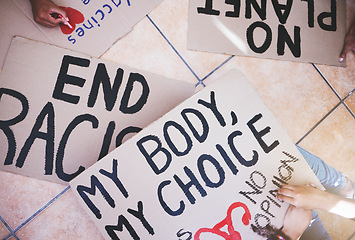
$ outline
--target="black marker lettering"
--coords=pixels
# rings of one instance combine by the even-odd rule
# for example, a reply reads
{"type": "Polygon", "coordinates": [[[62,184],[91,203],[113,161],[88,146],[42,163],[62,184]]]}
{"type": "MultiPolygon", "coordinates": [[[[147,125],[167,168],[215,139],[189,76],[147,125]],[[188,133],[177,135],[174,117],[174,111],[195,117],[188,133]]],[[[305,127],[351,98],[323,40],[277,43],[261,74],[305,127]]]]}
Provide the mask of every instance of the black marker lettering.
{"type": "Polygon", "coordinates": [[[276,14],[278,18],[280,23],[284,24],[286,23],[290,13],[292,6],[293,0],[287,0],[286,5],[282,4],[279,3],[279,0],[272,0],[272,3],[276,14]]]}
{"type": "Polygon", "coordinates": [[[272,144],[268,146],[263,140],[262,137],[269,133],[271,128],[268,126],[262,130],[261,131],[257,131],[254,125],[256,122],[262,118],[262,114],[260,113],[256,115],[250,120],[249,120],[247,124],[254,136],[259,143],[260,147],[261,146],[265,153],[269,153],[271,151],[277,146],[279,145],[279,141],[277,140],[275,140],[272,144]]]}
{"type": "Polygon", "coordinates": [[[225,173],[223,169],[217,160],[213,157],[211,155],[203,154],[198,159],[197,163],[198,169],[202,178],[206,184],[206,186],[212,188],[216,188],[220,186],[224,183],[225,179],[225,173]],[[207,161],[212,164],[215,168],[219,177],[218,182],[212,182],[211,180],[206,173],[204,163],[207,161]]]}
{"type": "Polygon", "coordinates": [[[123,226],[125,226],[131,236],[134,240],[140,240],[140,237],[139,237],[134,229],[127,219],[123,215],[119,215],[118,217],[118,221],[117,225],[106,225],[105,228],[106,231],[109,236],[114,240],[120,240],[116,234],[114,230],[122,232],[123,230],[123,226]]]}
{"type": "Polygon", "coordinates": [[[134,216],[139,219],[144,227],[148,232],[150,235],[154,235],[154,230],[150,224],[148,222],[144,216],[143,211],[143,205],[142,201],[139,201],[137,205],[138,209],[139,210],[128,209],[127,211],[134,216]]]}
{"type": "Polygon", "coordinates": [[[195,204],[196,199],[195,198],[190,191],[190,188],[194,185],[199,192],[202,197],[206,196],[207,194],[207,193],[201,185],[195,176],[190,169],[186,166],[185,165],[184,170],[186,174],[189,178],[190,180],[189,182],[185,184],[177,175],[173,175],[175,180],[178,184],[187,197],[191,204],[195,204]]]}
{"type": "Polygon", "coordinates": [[[266,23],[262,22],[258,21],[260,22],[255,22],[248,27],[246,34],[247,36],[247,40],[248,44],[252,51],[253,51],[256,53],[263,53],[270,47],[272,39],[272,33],[271,29],[266,23]],[[266,34],[265,40],[264,40],[263,44],[259,47],[256,46],[254,40],[254,31],[256,28],[260,28],[264,30],[266,34]]]}
{"type": "Polygon", "coordinates": [[[103,175],[111,179],[112,180],[123,195],[126,198],[128,198],[128,193],[126,189],[118,177],[118,172],[117,168],[118,166],[118,161],[115,159],[113,159],[112,168],[112,173],[110,173],[103,169],[100,169],[99,172],[103,175]]]}
{"type": "Polygon", "coordinates": [[[112,139],[113,132],[115,129],[115,123],[114,121],[110,121],[106,130],[106,132],[103,139],[103,143],[100,152],[99,157],[98,161],[99,160],[105,156],[109,151],[110,144],[112,139]]]}
{"type": "Polygon", "coordinates": [[[278,55],[280,56],[284,55],[285,51],[285,44],[287,43],[294,57],[299,58],[301,55],[301,44],[300,27],[296,26],[294,26],[294,40],[293,42],[287,31],[284,25],[279,25],[278,28],[278,32],[277,51],[278,55]]]}
{"type": "Polygon", "coordinates": [[[323,12],[320,14],[319,15],[317,19],[318,21],[319,26],[324,30],[329,31],[336,31],[337,29],[337,21],[336,23],[337,17],[337,13],[336,0],[331,0],[331,11],[329,12],[323,12]],[[330,18],[330,24],[326,24],[324,20],[327,18],[330,18]]]}
{"type": "Polygon", "coordinates": [[[6,157],[4,163],[4,165],[9,165],[13,164],[13,160],[15,155],[16,149],[16,143],[14,134],[10,127],[20,122],[24,119],[25,119],[28,113],[29,108],[29,104],[27,98],[22,94],[16,91],[9,89],[4,88],[0,88],[0,101],[4,94],[6,94],[20,101],[22,108],[21,112],[15,117],[11,119],[7,120],[0,120],[0,128],[4,133],[7,138],[8,144],[8,149],[6,157]]]}
{"type": "Polygon", "coordinates": [[[251,12],[252,6],[257,13],[260,18],[260,19],[265,20],[266,18],[266,0],[261,0],[261,6],[258,4],[256,0],[246,0],[246,5],[245,18],[250,19],[252,16],[251,12]]]}
{"type": "Polygon", "coordinates": [[[236,175],[238,172],[239,171],[236,166],[232,161],[229,156],[228,156],[226,152],[221,145],[217,144],[216,145],[216,149],[217,149],[224,160],[234,175],[236,175]]]}
{"type": "Polygon", "coordinates": [[[139,127],[130,126],[125,128],[117,135],[116,140],[116,147],[119,147],[123,142],[123,138],[130,133],[137,133],[141,131],[143,129],[139,127]]]}
{"type": "Polygon", "coordinates": [[[91,186],[90,188],[82,185],[78,185],[77,187],[77,191],[86,204],[90,209],[96,217],[97,219],[101,219],[102,217],[100,211],[90,199],[86,193],[95,196],[97,187],[100,192],[109,205],[113,208],[115,207],[115,202],[98,179],[96,176],[92,175],[91,178],[91,186]]]}
{"type": "Polygon", "coordinates": [[[314,15],[315,9],[314,4],[314,0],[302,0],[300,1],[305,1],[309,4],[307,5],[308,7],[308,25],[310,28],[314,28],[314,15]]]}
{"type": "Polygon", "coordinates": [[[110,79],[107,72],[105,65],[103,63],[99,63],[96,70],[93,81],[92,87],[89,96],[87,105],[88,107],[92,107],[95,105],[97,98],[100,84],[102,84],[103,93],[104,93],[105,106],[106,110],[111,111],[113,108],[117,98],[118,91],[121,85],[124,71],[120,68],[117,69],[116,75],[114,81],[112,88],[111,86],[110,79]]]}
{"type": "Polygon", "coordinates": [[[67,182],[71,180],[85,170],[84,166],[80,166],[78,170],[74,173],[70,174],[65,173],[63,168],[63,164],[65,149],[67,143],[70,135],[73,130],[80,124],[85,121],[87,121],[91,122],[92,126],[92,128],[96,129],[97,128],[99,123],[97,118],[96,117],[89,114],[85,114],[83,115],[77,116],[68,126],[63,135],[61,140],[59,144],[56,160],[56,173],[59,178],[67,182]]]}
{"type": "Polygon", "coordinates": [[[242,132],[238,131],[233,131],[228,137],[228,143],[234,155],[243,166],[250,167],[256,164],[258,160],[258,155],[257,151],[253,150],[253,156],[251,160],[247,161],[239,152],[235,146],[234,142],[234,138],[242,135],[242,132]]]}
{"type": "Polygon", "coordinates": [[[178,234],[176,234],[179,239],[180,240],[192,240],[192,233],[188,231],[183,231],[185,230],[181,229],[176,233],[178,234]],[[183,237],[184,235],[188,235],[183,238],[180,237],[183,237]]]}
{"type": "Polygon", "coordinates": [[[205,5],[205,7],[199,7],[197,8],[197,12],[201,14],[214,15],[218,16],[220,13],[220,11],[213,9],[213,0],[206,0],[205,5]]]}
{"type": "Polygon", "coordinates": [[[226,11],[225,16],[228,17],[233,17],[238,18],[240,14],[240,0],[225,0],[225,3],[228,4],[233,5],[234,9],[234,11],[226,11]]]}
{"type": "Polygon", "coordinates": [[[164,137],[168,145],[173,152],[176,156],[183,156],[189,153],[189,152],[192,148],[192,140],[181,125],[173,121],[168,121],[164,124],[163,129],[164,137]],[[171,139],[168,129],[170,128],[168,127],[173,127],[178,130],[179,133],[184,137],[186,145],[186,149],[185,149],[182,151],[178,150],[176,146],[171,139]]]}
{"type": "Polygon", "coordinates": [[[159,184],[157,192],[159,201],[161,205],[165,212],[172,216],[177,216],[181,214],[184,210],[185,209],[185,205],[183,201],[181,199],[180,204],[180,205],[178,209],[176,210],[175,211],[170,208],[164,200],[163,197],[163,191],[162,193],[163,188],[171,184],[171,182],[170,180],[166,180],[159,184]]]}
{"type": "Polygon", "coordinates": [[[76,76],[72,76],[67,74],[68,72],[69,65],[74,65],[82,67],[87,67],[90,65],[90,61],[87,59],[80,58],[67,55],[66,54],[63,58],[62,63],[55,87],[53,93],[52,97],[55,99],[61,100],[69,103],[76,104],[79,102],[80,98],[79,96],[72,95],[63,92],[65,84],[67,84],[74,85],[79,87],[83,87],[86,80],[82,78],[76,76]]]}
{"type": "Polygon", "coordinates": [[[198,100],[198,103],[204,106],[212,111],[212,112],[215,116],[222,127],[226,126],[226,123],[221,113],[218,111],[215,98],[215,92],[213,91],[211,91],[210,96],[210,102],[207,102],[201,99],[198,100]]]}
{"type": "Polygon", "coordinates": [[[189,108],[185,109],[180,113],[188,126],[196,139],[197,140],[201,143],[203,143],[206,139],[208,135],[209,130],[209,126],[207,121],[205,117],[203,116],[201,112],[195,109],[189,108]],[[188,114],[192,114],[194,115],[200,120],[201,124],[202,133],[200,134],[199,134],[194,125],[190,120],[190,119],[188,116],[188,114]]]}
{"type": "Polygon", "coordinates": [[[138,73],[130,73],[126,87],[123,96],[121,100],[120,111],[123,113],[129,114],[133,114],[141,110],[146,103],[150,92],[148,84],[144,76],[138,73]],[[135,104],[128,106],[129,100],[130,100],[133,88],[135,82],[140,84],[142,87],[142,91],[141,95],[135,104]]]}
{"type": "Polygon", "coordinates": [[[169,166],[172,160],[172,158],[171,154],[166,148],[162,147],[162,144],[160,140],[157,136],[151,135],[149,135],[142,138],[136,143],[140,151],[143,155],[152,169],[157,175],[163,173],[169,166]],[[166,159],[163,165],[159,168],[155,162],[153,161],[153,157],[157,155],[159,153],[163,153],[164,156],[165,154],[165,159],[166,159]],[[150,153],[148,153],[146,149],[143,145],[143,144],[148,142],[152,142],[156,144],[156,148],[150,153]]]}
{"type": "Polygon", "coordinates": [[[21,150],[16,163],[16,167],[22,168],[25,160],[29,152],[29,151],[36,139],[40,139],[45,140],[46,144],[45,157],[45,175],[51,175],[53,171],[54,153],[54,109],[52,103],[48,102],[44,107],[38,116],[32,129],[30,135],[26,140],[24,145],[21,150]],[[47,132],[41,132],[40,130],[46,117],[47,117],[47,121],[46,128],[47,132]]]}

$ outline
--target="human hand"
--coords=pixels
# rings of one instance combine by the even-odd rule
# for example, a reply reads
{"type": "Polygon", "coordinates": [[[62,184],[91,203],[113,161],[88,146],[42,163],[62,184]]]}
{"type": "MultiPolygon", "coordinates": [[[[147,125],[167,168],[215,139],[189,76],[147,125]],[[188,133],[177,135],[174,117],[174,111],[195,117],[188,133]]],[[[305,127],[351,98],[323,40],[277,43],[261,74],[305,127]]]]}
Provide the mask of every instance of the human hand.
{"type": "Polygon", "coordinates": [[[30,0],[32,6],[32,10],[34,18],[35,21],[40,24],[46,27],[54,27],[60,24],[60,23],[67,24],[69,20],[66,16],[66,12],[51,1],[49,0],[30,0]],[[61,18],[56,16],[60,15],[59,14],[63,16],[66,20],[64,20],[61,18]]]}
{"type": "Polygon", "coordinates": [[[284,185],[278,190],[278,194],[277,198],[280,200],[287,202],[290,204],[294,205],[294,206],[306,209],[319,209],[320,205],[325,201],[327,197],[327,193],[317,189],[309,185],[304,186],[284,185]]]}
{"type": "Polygon", "coordinates": [[[292,205],[290,205],[284,218],[284,224],[282,230],[287,236],[291,238],[291,240],[297,239],[301,236],[308,226],[311,220],[312,216],[312,211],[301,208],[298,208],[292,205]]]}
{"type": "Polygon", "coordinates": [[[350,27],[346,35],[344,43],[344,46],[339,58],[339,62],[343,62],[345,58],[347,53],[353,51],[355,51],[355,23],[353,23],[350,27]]]}

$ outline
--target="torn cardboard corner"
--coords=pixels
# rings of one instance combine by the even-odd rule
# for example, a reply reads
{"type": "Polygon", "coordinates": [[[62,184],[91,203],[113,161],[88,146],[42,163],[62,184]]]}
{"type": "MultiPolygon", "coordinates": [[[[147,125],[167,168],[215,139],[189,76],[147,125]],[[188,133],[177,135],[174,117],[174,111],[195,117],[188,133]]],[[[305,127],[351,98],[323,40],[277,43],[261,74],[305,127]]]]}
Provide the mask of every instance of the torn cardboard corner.
{"type": "Polygon", "coordinates": [[[0,165],[1,170],[55,182],[65,184],[143,128],[147,125],[160,117],[181,102],[193,94],[194,86],[190,84],[166,78],[158,75],[102,60],[51,45],[17,37],[13,40],[0,77],[0,112],[1,128],[4,134],[0,135],[0,156],[3,156],[0,165]]]}
{"type": "Polygon", "coordinates": [[[70,185],[82,206],[90,216],[106,239],[173,239],[183,235],[190,239],[211,239],[215,236],[227,236],[231,239],[240,234],[241,239],[264,239],[252,231],[251,225],[261,227],[269,223],[281,228],[288,205],[276,199],[276,192],[284,183],[303,184],[314,182],[320,187],[320,183],[298,150],[241,73],[233,70],[211,85],[197,93],[153,123],[71,181],[70,185]]]}
{"type": "Polygon", "coordinates": [[[343,47],[346,30],[346,1],[340,0],[305,1],[288,1],[284,4],[274,1],[232,1],[228,2],[212,0],[190,0],[188,27],[188,49],[194,50],[254,57],[300,62],[315,63],[338,66],[345,66],[345,62],[341,63],[338,60],[343,47]]]}
{"type": "Polygon", "coordinates": [[[54,0],[53,2],[66,9],[69,20],[74,29],[72,30],[64,26],[52,28],[47,28],[34,22],[30,1],[26,0],[3,0],[0,10],[0,19],[1,23],[0,28],[0,68],[2,67],[7,51],[14,36],[20,36],[31,39],[52,44],[92,56],[99,57],[105,52],[119,39],[129,33],[134,25],[140,21],[143,17],[160,4],[163,0],[152,0],[148,1],[142,0],[138,0],[132,1],[128,0],[90,1],[54,0]]]}

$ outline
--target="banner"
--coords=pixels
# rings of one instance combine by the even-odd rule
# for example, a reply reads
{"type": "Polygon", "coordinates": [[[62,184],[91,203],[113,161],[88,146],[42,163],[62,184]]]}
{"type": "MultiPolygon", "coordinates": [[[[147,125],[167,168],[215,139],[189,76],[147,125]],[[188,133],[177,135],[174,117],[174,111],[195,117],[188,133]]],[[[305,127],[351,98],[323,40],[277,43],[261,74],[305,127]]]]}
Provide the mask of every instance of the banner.
{"type": "Polygon", "coordinates": [[[63,25],[53,28],[48,28],[34,22],[31,5],[29,0],[2,0],[0,11],[0,18],[1,22],[0,29],[0,68],[2,67],[7,51],[14,36],[19,36],[56,45],[92,56],[99,57],[105,52],[119,39],[131,31],[132,27],[142,19],[147,14],[161,3],[163,0],[151,0],[147,1],[143,0],[94,0],[53,0],[54,3],[63,8],[66,12],[73,29],[63,25]]]}
{"type": "Polygon", "coordinates": [[[288,183],[301,184],[312,182],[321,187],[316,177],[297,149],[244,77],[237,71],[233,70],[213,84],[208,86],[153,123],[70,182],[70,186],[83,207],[93,220],[106,239],[202,239],[264,239],[252,231],[252,226],[263,227],[269,223],[278,227],[283,226],[283,218],[288,206],[276,198],[276,194],[281,185],[288,183]]]}
{"type": "Polygon", "coordinates": [[[274,0],[227,0],[223,1],[211,0],[190,0],[188,30],[188,49],[211,52],[273,59],[300,62],[307,62],[339,66],[345,66],[345,63],[340,63],[338,59],[343,47],[346,30],[346,1],[340,0],[295,0],[280,1],[274,0]]]}
{"type": "Polygon", "coordinates": [[[0,170],[2,170],[65,184],[130,137],[193,94],[194,86],[187,83],[165,78],[154,74],[94,58],[65,49],[46,44],[17,37],[13,41],[3,69],[0,75],[0,153],[1,158],[0,170]]]}

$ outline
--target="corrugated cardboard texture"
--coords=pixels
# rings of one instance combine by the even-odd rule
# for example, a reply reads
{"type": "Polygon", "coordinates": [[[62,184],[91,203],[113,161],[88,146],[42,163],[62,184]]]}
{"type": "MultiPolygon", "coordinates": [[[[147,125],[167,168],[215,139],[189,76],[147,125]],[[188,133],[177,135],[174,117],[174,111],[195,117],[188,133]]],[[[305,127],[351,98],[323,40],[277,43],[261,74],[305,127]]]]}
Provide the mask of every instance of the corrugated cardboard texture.
{"type": "Polygon", "coordinates": [[[346,1],[340,0],[305,1],[282,1],[279,6],[279,1],[264,0],[260,1],[227,1],[205,0],[191,0],[189,12],[188,49],[203,51],[274,59],[301,62],[308,62],[339,66],[345,66],[345,63],[340,63],[338,59],[342,49],[345,35],[345,25],[346,13],[345,9],[346,1]]]}
{"type": "Polygon", "coordinates": [[[194,86],[183,82],[171,80],[160,76],[125,66],[115,64],[51,45],[17,37],[13,41],[2,72],[0,76],[0,114],[1,118],[0,153],[2,157],[0,168],[2,170],[55,182],[66,183],[86,168],[90,166],[122,142],[193,94],[194,86]]]}
{"type": "Polygon", "coordinates": [[[276,192],[281,185],[286,183],[301,184],[312,182],[321,187],[315,175],[284,131],[240,72],[233,70],[217,81],[215,85],[208,86],[153,123],[70,182],[71,186],[79,201],[96,224],[106,239],[129,239],[133,236],[142,239],[175,239],[179,236],[189,239],[213,239],[222,232],[237,239],[237,232],[241,233],[242,239],[264,239],[252,231],[251,224],[263,226],[268,222],[281,228],[288,205],[276,199],[276,192]]]}
{"type": "Polygon", "coordinates": [[[136,23],[163,1],[161,0],[149,0],[151,1],[139,0],[132,1],[126,0],[95,1],[67,0],[53,0],[59,6],[70,7],[82,13],[85,19],[82,23],[71,22],[75,29],[71,34],[63,34],[59,27],[51,28],[44,27],[34,22],[30,1],[26,0],[3,0],[1,4],[0,13],[0,68],[2,67],[9,45],[10,47],[11,39],[15,36],[21,36],[30,39],[42,41],[89,55],[95,57],[99,57],[120,38],[127,34],[136,23]]]}

